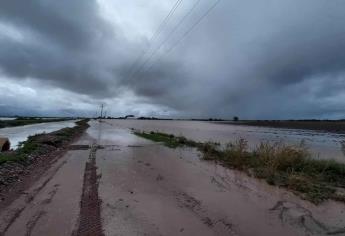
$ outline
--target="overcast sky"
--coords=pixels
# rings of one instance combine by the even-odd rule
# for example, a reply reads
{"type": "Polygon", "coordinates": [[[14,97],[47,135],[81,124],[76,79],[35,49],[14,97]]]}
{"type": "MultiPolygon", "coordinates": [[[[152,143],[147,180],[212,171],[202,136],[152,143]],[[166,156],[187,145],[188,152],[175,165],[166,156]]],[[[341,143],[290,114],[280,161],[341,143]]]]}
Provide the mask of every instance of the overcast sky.
{"type": "Polygon", "coordinates": [[[77,115],[94,116],[103,102],[106,106],[107,114],[114,116],[130,114],[141,116],[161,116],[206,118],[210,117],[229,118],[236,115],[246,119],[334,118],[345,118],[345,0],[222,0],[190,33],[184,35],[217,0],[182,0],[172,17],[161,28],[157,37],[152,37],[177,0],[23,0],[0,0],[0,115],[77,115]]]}

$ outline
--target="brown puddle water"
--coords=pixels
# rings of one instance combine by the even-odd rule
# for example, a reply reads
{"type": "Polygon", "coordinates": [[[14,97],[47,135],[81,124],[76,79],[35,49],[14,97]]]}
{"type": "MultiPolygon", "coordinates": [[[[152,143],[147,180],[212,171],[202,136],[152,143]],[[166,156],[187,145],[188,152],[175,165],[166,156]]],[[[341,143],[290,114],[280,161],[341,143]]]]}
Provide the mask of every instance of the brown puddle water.
{"type": "Polygon", "coordinates": [[[293,145],[298,145],[303,141],[311,152],[314,158],[329,159],[334,159],[341,162],[345,162],[345,135],[331,133],[306,130],[269,128],[265,127],[243,126],[207,122],[193,121],[161,121],[139,120],[105,120],[114,127],[126,129],[133,128],[145,131],[159,131],[178,135],[182,135],[190,139],[198,141],[216,141],[224,144],[242,138],[246,139],[250,147],[254,147],[263,141],[282,142],[293,145]]]}
{"type": "MultiPolygon", "coordinates": [[[[105,235],[267,235],[345,235],[345,205],[338,202],[328,201],[318,206],[303,200],[293,194],[282,189],[270,186],[263,182],[237,171],[226,169],[210,162],[201,161],[196,151],[192,149],[170,149],[132,135],[127,128],[138,128],[148,130],[158,130],[178,134],[182,133],[189,138],[208,139],[215,136],[205,137],[209,133],[214,133],[206,123],[206,128],[199,128],[205,124],[182,123],[174,128],[171,124],[158,122],[161,126],[152,126],[153,122],[125,121],[106,121],[106,123],[91,122],[91,127],[88,131],[89,135],[98,140],[98,144],[104,147],[97,152],[97,164],[100,177],[99,190],[99,195],[102,201],[102,221],[105,235]],[[190,125],[200,129],[190,129],[190,125]]],[[[227,137],[219,130],[219,137],[227,137]]]]}

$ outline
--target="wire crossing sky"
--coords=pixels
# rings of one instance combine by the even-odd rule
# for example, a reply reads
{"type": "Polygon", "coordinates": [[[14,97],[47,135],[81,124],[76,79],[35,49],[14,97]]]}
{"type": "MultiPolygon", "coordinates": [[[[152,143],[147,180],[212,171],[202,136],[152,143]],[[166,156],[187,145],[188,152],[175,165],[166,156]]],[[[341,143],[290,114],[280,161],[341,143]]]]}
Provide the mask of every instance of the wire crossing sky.
{"type": "MultiPolygon", "coordinates": [[[[169,12],[150,39],[148,45],[147,49],[142,52],[133,64],[133,65],[130,70],[130,76],[133,76],[133,72],[136,73],[138,69],[137,67],[138,65],[150,50],[152,46],[152,45],[159,36],[162,31],[169,22],[176,10],[182,2],[184,0],[177,0],[169,12]]],[[[139,64],[139,69],[141,66],[141,64],[139,64]]]]}
{"type": "Polygon", "coordinates": [[[29,0],[24,2],[17,0],[2,0],[0,6],[0,115],[78,115],[93,116],[101,104],[105,104],[109,116],[122,116],[126,115],[186,118],[231,118],[235,116],[245,119],[337,119],[345,117],[345,0],[265,0],[261,1],[215,0],[165,0],[135,0],[45,1],[29,0]]]}
{"type": "Polygon", "coordinates": [[[166,38],[159,44],[157,48],[152,51],[152,52],[141,65],[136,72],[141,72],[149,62],[157,53],[171,38],[171,37],[176,31],[186,20],[191,14],[201,1],[202,0],[197,0],[189,10],[178,22],[168,34],[166,38]]]}

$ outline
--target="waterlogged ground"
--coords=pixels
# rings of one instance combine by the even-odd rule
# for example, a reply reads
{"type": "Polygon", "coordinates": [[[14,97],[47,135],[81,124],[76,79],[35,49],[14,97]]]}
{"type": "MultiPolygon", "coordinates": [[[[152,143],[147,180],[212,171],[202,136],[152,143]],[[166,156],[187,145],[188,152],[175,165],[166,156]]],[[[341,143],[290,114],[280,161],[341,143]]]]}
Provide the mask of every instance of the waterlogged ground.
{"type": "MultiPolygon", "coordinates": [[[[171,149],[133,135],[129,128],[136,124],[142,128],[151,123],[126,121],[108,121],[104,122],[92,121],[86,134],[81,137],[67,153],[50,167],[45,174],[16,200],[0,209],[0,235],[10,236],[33,235],[37,236],[92,235],[154,235],[223,235],[263,236],[272,235],[345,235],[345,204],[331,201],[327,201],[318,206],[301,199],[290,192],[268,185],[264,182],[250,177],[240,172],[224,168],[214,163],[200,160],[199,153],[194,149],[186,148],[171,149]]],[[[203,137],[198,130],[194,137],[203,137]]]]}
{"type": "Polygon", "coordinates": [[[114,120],[110,122],[115,126],[121,128],[133,128],[145,131],[158,131],[178,135],[182,135],[190,139],[198,141],[216,141],[224,144],[242,138],[246,139],[250,147],[254,147],[263,141],[282,142],[287,144],[298,145],[303,141],[312,154],[314,158],[327,159],[334,159],[341,162],[345,162],[345,134],[339,134],[306,130],[269,128],[265,127],[241,126],[236,125],[194,121],[161,121],[139,120],[114,120]]]}
{"type": "Polygon", "coordinates": [[[0,117],[0,121],[3,120],[14,120],[17,118],[7,117],[0,117]]]}
{"type": "Polygon", "coordinates": [[[10,139],[12,149],[16,149],[17,148],[19,143],[25,141],[28,137],[29,136],[42,133],[47,133],[51,132],[67,127],[74,127],[75,125],[75,120],[70,121],[52,122],[21,126],[5,128],[0,129],[0,137],[6,137],[10,139]]]}

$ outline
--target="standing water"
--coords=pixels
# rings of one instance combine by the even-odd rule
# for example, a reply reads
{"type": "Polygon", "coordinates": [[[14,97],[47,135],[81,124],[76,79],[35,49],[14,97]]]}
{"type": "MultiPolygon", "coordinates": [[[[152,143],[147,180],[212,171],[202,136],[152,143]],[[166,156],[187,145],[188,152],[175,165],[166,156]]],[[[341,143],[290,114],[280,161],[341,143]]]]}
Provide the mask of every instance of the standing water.
{"type": "Polygon", "coordinates": [[[197,141],[213,141],[225,144],[229,142],[233,142],[241,138],[247,140],[250,148],[253,148],[263,142],[281,142],[290,145],[299,145],[302,141],[311,153],[314,159],[333,159],[341,162],[345,162],[345,134],[340,134],[307,130],[273,128],[249,126],[245,126],[207,122],[191,121],[161,121],[139,120],[113,120],[111,121],[105,121],[115,126],[121,128],[132,128],[144,131],[158,131],[171,134],[184,136],[187,138],[197,141]]]}
{"type": "Polygon", "coordinates": [[[19,143],[24,141],[30,136],[37,134],[44,133],[48,133],[67,127],[74,127],[75,125],[75,120],[72,120],[68,121],[52,122],[46,123],[42,123],[30,125],[21,126],[5,128],[0,129],[0,137],[6,137],[10,140],[12,149],[17,149],[19,144],[19,143]]]}
{"type": "Polygon", "coordinates": [[[0,122],[2,120],[6,121],[7,120],[14,120],[17,118],[9,117],[0,117],[0,122]]]}

